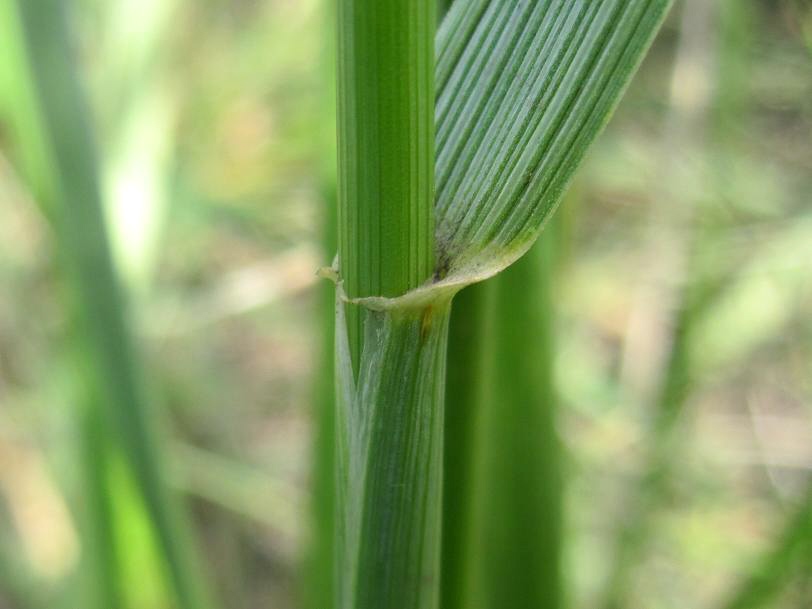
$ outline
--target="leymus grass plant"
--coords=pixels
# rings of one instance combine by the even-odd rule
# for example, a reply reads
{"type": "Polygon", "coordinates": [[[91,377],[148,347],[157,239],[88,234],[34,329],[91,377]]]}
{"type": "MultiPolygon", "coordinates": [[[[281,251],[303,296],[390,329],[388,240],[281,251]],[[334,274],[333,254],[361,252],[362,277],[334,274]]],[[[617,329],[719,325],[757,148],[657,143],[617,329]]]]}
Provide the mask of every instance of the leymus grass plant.
{"type": "Polygon", "coordinates": [[[454,3],[435,36],[436,5],[429,0],[340,0],[338,7],[338,184],[339,200],[336,316],[338,517],[338,605],[343,609],[432,608],[438,606],[445,369],[451,300],[462,287],[491,277],[519,258],[536,239],[589,146],[607,120],[668,8],[669,0],[473,0],[454,3]]]}

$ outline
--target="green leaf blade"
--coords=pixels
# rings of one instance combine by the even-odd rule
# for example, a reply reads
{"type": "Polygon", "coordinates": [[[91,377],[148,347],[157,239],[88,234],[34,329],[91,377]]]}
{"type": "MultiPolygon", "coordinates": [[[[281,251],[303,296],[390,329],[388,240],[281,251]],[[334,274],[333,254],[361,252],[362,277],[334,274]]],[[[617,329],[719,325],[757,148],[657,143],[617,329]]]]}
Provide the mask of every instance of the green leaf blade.
{"type": "Polygon", "coordinates": [[[438,37],[438,68],[436,202],[438,255],[450,268],[451,273],[467,274],[472,267],[492,266],[495,273],[526,251],[549,217],[588,147],[604,126],[670,5],[668,0],[629,0],[521,2],[507,0],[489,3],[484,12],[478,3],[452,8],[438,37]],[[453,70],[447,66],[452,57],[458,58],[453,70]]]}

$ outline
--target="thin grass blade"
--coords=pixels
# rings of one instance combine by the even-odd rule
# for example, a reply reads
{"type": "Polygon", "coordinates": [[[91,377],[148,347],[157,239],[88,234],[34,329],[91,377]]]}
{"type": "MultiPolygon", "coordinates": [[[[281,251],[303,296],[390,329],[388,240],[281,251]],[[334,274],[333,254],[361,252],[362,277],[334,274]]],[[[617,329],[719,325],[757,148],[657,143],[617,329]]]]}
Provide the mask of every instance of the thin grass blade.
{"type": "Polygon", "coordinates": [[[671,3],[667,0],[541,0],[537,2],[475,0],[453,3],[438,33],[436,83],[437,91],[436,234],[439,275],[479,277],[495,273],[526,251],[555,207],[587,149],[607,121],[671,3]]]}
{"type": "MultiPolygon", "coordinates": [[[[50,0],[22,1],[2,0],[2,10],[21,33],[15,60],[2,62],[3,110],[19,143],[21,164],[54,229],[58,255],[67,279],[67,300],[71,321],[77,325],[76,335],[82,337],[79,365],[96,408],[103,409],[85,428],[94,435],[98,420],[125,457],[152,523],[164,563],[163,568],[180,608],[198,609],[210,606],[208,596],[183,518],[163,479],[167,470],[152,417],[133,341],[124,311],[126,306],[112,260],[104,219],[95,152],[85,104],[73,63],[64,4],[50,0]]],[[[102,602],[107,606],[118,606],[113,586],[102,602]]]]}

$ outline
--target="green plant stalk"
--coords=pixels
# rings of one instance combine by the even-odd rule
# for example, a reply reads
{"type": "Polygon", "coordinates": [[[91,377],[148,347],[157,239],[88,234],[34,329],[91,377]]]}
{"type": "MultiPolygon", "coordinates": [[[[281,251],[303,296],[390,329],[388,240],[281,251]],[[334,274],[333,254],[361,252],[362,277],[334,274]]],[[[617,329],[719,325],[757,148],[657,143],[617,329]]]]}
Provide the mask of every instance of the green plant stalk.
{"type": "Polygon", "coordinates": [[[339,389],[338,440],[339,491],[339,606],[345,609],[428,609],[437,607],[439,584],[443,400],[448,323],[450,302],[437,302],[428,310],[387,312],[370,311],[365,318],[365,348],[359,368],[357,385],[353,380],[348,339],[342,312],[339,306],[337,368],[339,389]]]}
{"type": "Polygon", "coordinates": [[[795,511],[789,518],[774,543],[757,562],[750,576],[744,579],[732,593],[728,601],[723,605],[724,609],[756,609],[767,606],[781,590],[793,572],[792,568],[796,563],[801,570],[801,577],[809,577],[809,573],[803,571],[810,563],[809,558],[812,554],[812,484],[810,484],[795,511]]]}
{"type": "MultiPolygon", "coordinates": [[[[133,343],[123,312],[124,303],[111,260],[97,178],[95,154],[82,95],[72,63],[63,5],[50,0],[3,2],[3,11],[19,24],[24,46],[22,64],[10,67],[10,72],[31,85],[9,108],[22,145],[23,165],[53,226],[60,259],[67,277],[69,311],[83,338],[81,367],[101,410],[99,419],[125,454],[151,518],[179,608],[189,609],[209,606],[184,524],[162,476],[165,469],[150,417],[133,343]]],[[[100,603],[116,608],[117,586],[111,586],[100,603]]],[[[97,427],[88,423],[87,431],[97,427]]]]}
{"type": "MultiPolygon", "coordinates": [[[[336,304],[334,290],[326,281],[319,289],[318,313],[322,339],[314,396],[315,435],[313,449],[312,515],[313,529],[308,552],[303,594],[305,607],[309,609],[329,609],[335,606],[335,597],[333,565],[335,558],[335,512],[335,452],[336,418],[334,345],[336,304]]],[[[324,251],[327,256],[334,255],[336,244],[331,227],[335,227],[335,190],[325,186],[325,201],[329,204],[323,237],[325,245],[324,251]]]]}
{"type": "Polygon", "coordinates": [[[486,608],[519,607],[530,609],[558,609],[562,604],[561,550],[562,546],[562,491],[560,443],[555,426],[555,393],[553,387],[553,372],[551,275],[553,232],[545,232],[541,239],[527,255],[494,279],[495,295],[490,363],[492,380],[482,428],[488,432],[481,444],[483,452],[481,547],[482,566],[478,575],[486,608]]]}
{"type": "MultiPolygon", "coordinates": [[[[302,596],[303,606],[307,609],[334,609],[336,596],[334,565],[336,553],[335,456],[336,417],[334,340],[335,332],[335,295],[333,287],[325,281],[319,288],[317,313],[321,339],[319,356],[314,384],[313,407],[314,426],[311,510],[311,536],[305,559],[302,596]]],[[[324,141],[319,143],[318,155],[323,164],[320,171],[322,197],[325,207],[321,236],[324,258],[327,262],[336,255],[337,202],[335,142],[336,132],[336,44],[336,9],[333,0],[326,0],[320,4],[324,14],[322,23],[325,33],[322,49],[322,57],[325,86],[323,108],[320,116],[324,141]]]]}
{"type": "MultiPolygon", "coordinates": [[[[336,339],[338,390],[337,445],[339,531],[337,605],[343,609],[429,609],[436,606],[438,589],[440,492],[442,453],[442,396],[449,301],[407,311],[379,312],[339,301],[337,308],[336,339]]],[[[400,296],[431,278],[434,264],[433,195],[434,142],[433,138],[435,6],[433,0],[398,0],[382,4],[372,0],[342,0],[338,5],[338,235],[339,269],[343,292],[349,297],[400,296]]]]}
{"type": "Polygon", "coordinates": [[[108,481],[109,467],[109,450],[105,423],[95,402],[88,401],[80,418],[81,429],[80,434],[84,477],[83,486],[86,493],[84,508],[83,537],[86,544],[86,552],[82,555],[86,565],[83,570],[89,579],[88,584],[91,607],[108,608],[125,606],[119,548],[114,533],[113,508],[110,501],[108,481]]]}
{"type": "MultiPolygon", "coordinates": [[[[437,607],[443,403],[449,302],[458,289],[498,273],[525,253],[556,206],[579,161],[608,118],[670,4],[667,0],[540,1],[478,0],[453,4],[438,35],[436,201],[434,205],[436,252],[424,218],[431,217],[431,205],[414,213],[412,193],[424,191],[424,163],[406,163],[408,155],[424,149],[423,128],[414,130],[406,117],[420,119],[425,98],[418,94],[411,112],[399,112],[404,100],[411,99],[413,82],[422,82],[424,54],[419,53],[397,78],[380,68],[399,44],[404,54],[427,41],[413,35],[407,13],[392,30],[398,3],[363,12],[368,3],[344,1],[339,6],[339,243],[336,339],[338,400],[337,432],[339,605],[343,609],[437,607]],[[436,254],[436,269],[416,273],[430,253],[436,254]],[[408,180],[409,187],[381,189],[392,180],[408,180]],[[382,109],[404,120],[381,123],[382,109]],[[390,87],[406,87],[392,101],[390,87]],[[380,134],[394,129],[393,137],[382,141],[380,134]],[[399,164],[387,162],[407,150],[399,164]]],[[[410,5],[432,21],[435,7],[410,5]]],[[[396,72],[402,55],[387,68],[396,72]]]]}
{"type": "Polygon", "coordinates": [[[530,253],[488,283],[471,286],[456,297],[451,319],[446,397],[442,607],[446,609],[516,607],[553,609],[561,605],[561,498],[560,443],[554,428],[555,402],[552,381],[552,306],[549,288],[555,233],[551,226],[530,253]]]}
{"type": "Polygon", "coordinates": [[[471,609],[480,605],[481,597],[474,589],[474,540],[475,523],[482,521],[478,508],[481,503],[481,468],[478,460],[483,434],[478,432],[482,425],[486,389],[492,373],[492,359],[488,355],[493,314],[493,281],[470,285],[455,296],[450,320],[446,388],[444,437],[441,608],[446,609],[471,609]]]}
{"type": "MultiPolygon", "coordinates": [[[[339,194],[338,239],[339,265],[344,292],[350,297],[398,296],[430,279],[434,269],[433,177],[434,173],[434,60],[435,0],[397,0],[381,3],[371,0],[341,0],[338,4],[338,184],[339,194]]],[[[363,317],[361,309],[351,305],[347,311],[351,355],[356,365],[361,354],[363,317]]]]}

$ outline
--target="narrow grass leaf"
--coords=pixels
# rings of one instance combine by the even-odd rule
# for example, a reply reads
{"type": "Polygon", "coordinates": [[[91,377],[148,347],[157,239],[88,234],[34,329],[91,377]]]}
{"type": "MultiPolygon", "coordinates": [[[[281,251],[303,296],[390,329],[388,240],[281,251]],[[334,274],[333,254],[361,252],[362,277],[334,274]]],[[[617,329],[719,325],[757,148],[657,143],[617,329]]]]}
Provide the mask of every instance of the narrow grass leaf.
{"type": "Polygon", "coordinates": [[[124,313],[125,303],[111,257],[99,186],[96,157],[85,104],[73,63],[64,5],[56,0],[0,0],[2,13],[18,25],[20,45],[12,59],[0,63],[4,111],[19,142],[20,159],[53,228],[60,262],[66,274],[70,317],[82,339],[80,368],[85,372],[96,406],[104,409],[100,419],[124,454],[135,478],[161,549],[165,572],[181,609],[198,609],[210,606],[180,511],[169,493],[164,477],[166,469],[161,450],[149,412],[145,388],[138,363],[134,342],[124,313]]]}
{"type": "Polygon", "coordinates": [[[496,273],[527,250],[556,205],[588,147],[604,126],[670,5],[669,0],[541,0],[532,2],[475,0],[453,3],[438,33],[436,83],[438,97],[436,105],[436,236],[439,275],[478,277],[496,273]]]}

